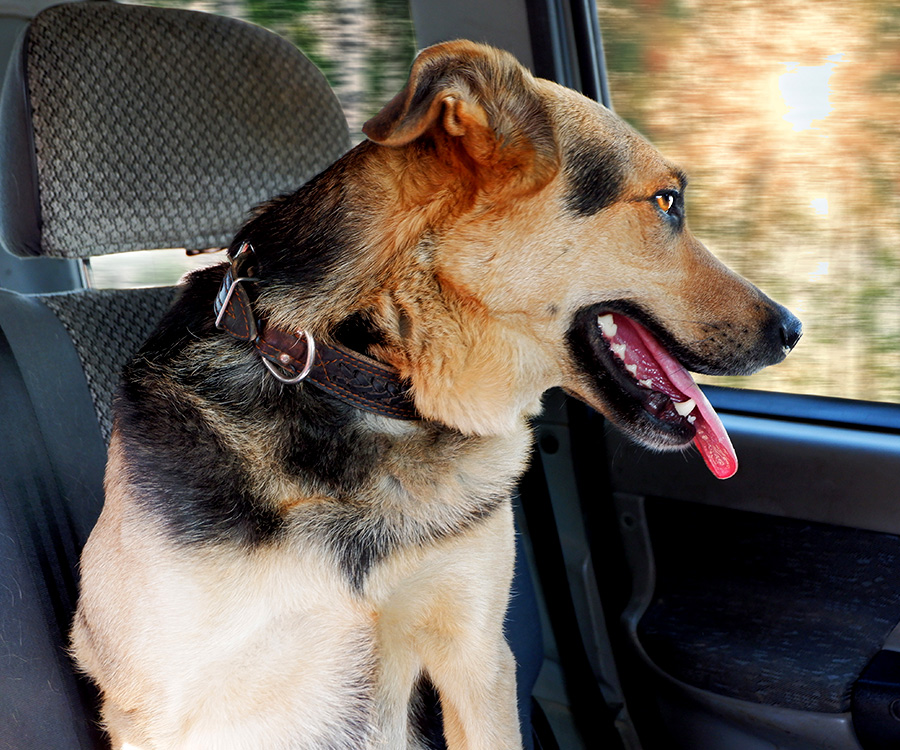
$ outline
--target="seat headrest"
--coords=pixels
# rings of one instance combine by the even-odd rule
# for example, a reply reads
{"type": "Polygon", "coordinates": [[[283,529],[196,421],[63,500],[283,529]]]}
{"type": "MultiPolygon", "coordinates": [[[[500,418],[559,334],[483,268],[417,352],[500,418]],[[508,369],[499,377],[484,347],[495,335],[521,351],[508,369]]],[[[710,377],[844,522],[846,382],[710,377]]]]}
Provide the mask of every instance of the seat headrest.
{"type": "Polygon", "coordinates": [[[259,27],[233,19],[198,12],[108,3],[76,3],[51,7],[33,18],[10,65],[0,102],[0,241],[13,254],[78,258],[130,250],[178,247],[201,249],[225,246],[254,205],[276,194],[294,190],[341,155],[349,146],[348,128],[337,99],[317,68],[287,41],[259,27]]]}

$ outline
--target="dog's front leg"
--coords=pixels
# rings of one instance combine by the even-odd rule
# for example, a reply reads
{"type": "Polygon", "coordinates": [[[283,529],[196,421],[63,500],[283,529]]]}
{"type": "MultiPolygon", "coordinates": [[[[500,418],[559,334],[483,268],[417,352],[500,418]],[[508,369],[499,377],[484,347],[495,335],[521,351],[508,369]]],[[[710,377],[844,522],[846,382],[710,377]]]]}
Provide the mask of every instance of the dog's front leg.
{"type": "Polygon", "coordinates": [[[417,738],[410,735],[409,708],[412,687],[423,668],[416,654],[403,639],[393,639],[383,636],[381,643],[382,656],[377,701],[377,722],[378,728],[377,739],[373,746],[380,748],[407,748],[413,750],[418,749],[417,738]]]}
{"type": "Polygon", "coordinates": [[[440,695],[444,719],[444,730],[449,750],[519,750],[522,746],[517,711],[515,661],[504,636],[503,629],[514,565],[514,530],[511,505],[507,502],[466,537],[446,560],[440,605],[446,610],[446,619],[433,618],[430,623],[430,633],[424,640],[424,667],[440,695]]]}
{"type": "Polygon", "coordinates": [[[498,643],[493,658],[487,659],[487,654],[470,653],[462,669],[450,669],[437,679],[444,720],[444,732],[449,750],[520,750],[522,744],[518,720],[514,658],[506,642],[498,643]]]}

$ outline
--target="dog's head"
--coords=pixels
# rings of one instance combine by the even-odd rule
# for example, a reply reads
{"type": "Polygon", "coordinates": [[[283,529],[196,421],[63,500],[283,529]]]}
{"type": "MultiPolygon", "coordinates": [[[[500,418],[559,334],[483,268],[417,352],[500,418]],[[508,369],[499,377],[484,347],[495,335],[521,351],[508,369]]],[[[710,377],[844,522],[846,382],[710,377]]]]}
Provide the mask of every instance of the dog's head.
{"type": "Polygon", "coordinates": [[[533,77],[508,54],[468,42],[452,42],[427,49],[415,60],[407,86],[364,129],[370,140],[383,146],[391,177],[384,185],[397,208],[391,221],[415,237],[415,264],[433,283],[397,284],[381,316],[396,330],[395,344],[383,352],[411,379],[420,412],[470,432],[487,433],[507,430],[536,408],[538,398],[548,387],[561,386],[600,411],[632,437],[653,448],[679,449],[695,441],[715,474],[733,474],[734,456],[721,422],[685,370],[718,375],[747,374],[782,360],[800,337],[800,321],[714,258],[687,228],[684,199],[687,177],[612,112],[570,90],[533,77]]]}

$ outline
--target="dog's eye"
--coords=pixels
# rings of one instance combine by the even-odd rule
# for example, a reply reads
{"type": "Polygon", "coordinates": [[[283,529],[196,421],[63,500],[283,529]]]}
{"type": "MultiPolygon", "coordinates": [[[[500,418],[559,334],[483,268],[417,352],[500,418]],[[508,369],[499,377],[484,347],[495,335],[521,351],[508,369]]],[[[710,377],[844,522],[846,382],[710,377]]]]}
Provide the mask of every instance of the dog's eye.
{"type": "Polygon", "coordinates": [[[668,191],[655,194],[654,199],[659,209],[668,214],[672,208],[675,202],[674,195],[668,191]]]}

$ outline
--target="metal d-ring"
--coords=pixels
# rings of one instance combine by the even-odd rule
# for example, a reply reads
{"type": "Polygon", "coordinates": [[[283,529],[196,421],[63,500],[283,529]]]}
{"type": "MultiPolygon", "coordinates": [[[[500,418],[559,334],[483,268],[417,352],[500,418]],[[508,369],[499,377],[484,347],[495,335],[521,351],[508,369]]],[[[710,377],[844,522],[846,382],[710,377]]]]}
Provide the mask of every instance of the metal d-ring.
{"type": "MultiPolygon", "coordinates": [[[[227,312],[228,306],[232,298],[239,283],[256,281],[256,279],[251,277],[239,277],[232,280],[227,289],[227,292],[216,317],[215,323],[215,327],[219,329],[223,328],[223,321],[227,312]]],[[[253,330],[251,338],[255,338],[255,321],[252,321],[253,330]]]]}
{"type": "Polygon", "coordinates": [[[307,352],[306,361],[303,370],[297,375],[293,377],[286,377],[279,371],[278,367],[265,357],[262,357],[262,361],[272,375],[281,382],[289,385],[296,384],[304,380],[308,376],[313,364],[315,355],[315,342],[313,336],[306,331],[298,330],[296,335],[305,339],[307,346],[307,352]]]}

